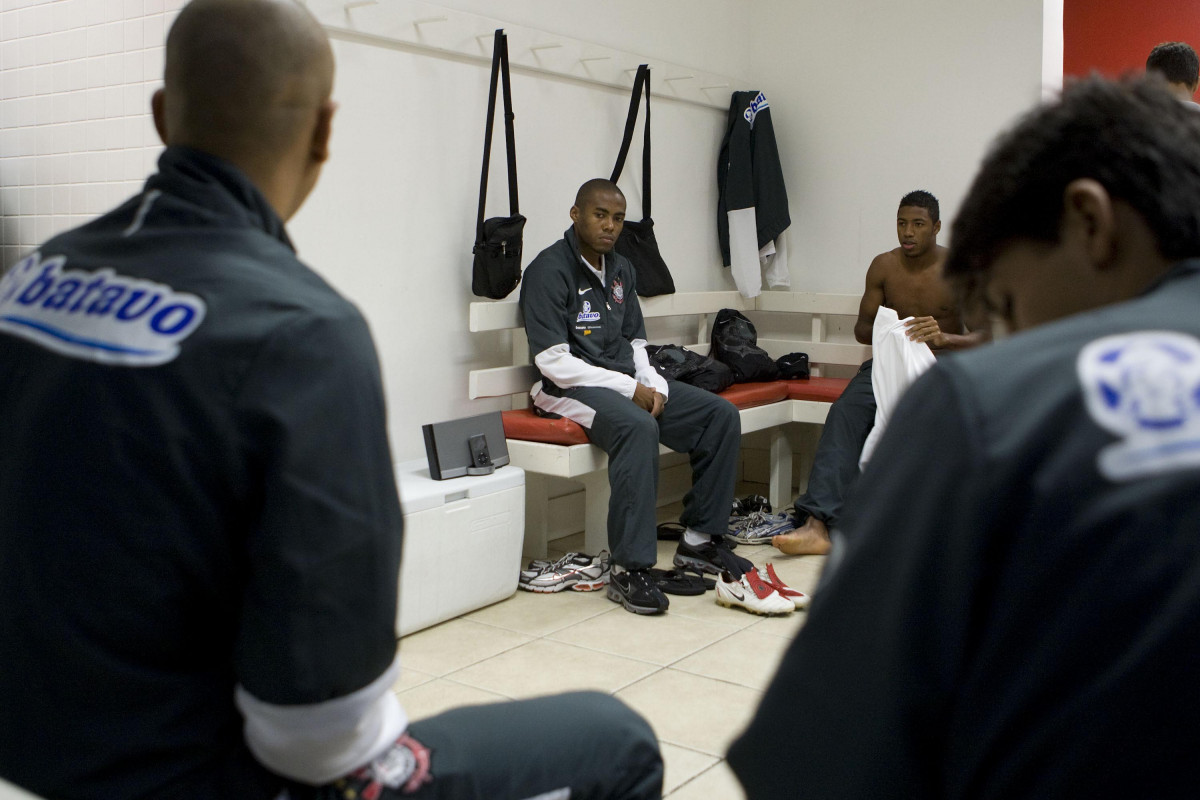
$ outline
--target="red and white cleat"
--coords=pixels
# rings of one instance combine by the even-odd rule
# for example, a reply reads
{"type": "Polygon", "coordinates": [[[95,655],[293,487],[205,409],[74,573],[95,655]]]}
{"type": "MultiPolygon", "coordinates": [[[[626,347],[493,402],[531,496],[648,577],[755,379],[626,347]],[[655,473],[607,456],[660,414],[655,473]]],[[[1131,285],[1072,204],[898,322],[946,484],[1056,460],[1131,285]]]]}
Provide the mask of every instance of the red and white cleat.
{"type": "Polygon", "coordinates": [[[777,575],[772,564],[768,563],[765,568],[759,568],[757,571],[760,578],[783,597],[793,603],[796,610],[806,609],[811,601],[811,596],[805,593],[790,587],[783,582],[777,575]]]}
{"type": "Polygon", "coordinates": [[[728,572],[721,573],[716,580],[716,603],[726,607],[740,607],[752,613],[764,615],[782,615],[791,613],[794,609],[794,604],[765,583],[756,571],[749,571],[736,579],[728,572]]]}

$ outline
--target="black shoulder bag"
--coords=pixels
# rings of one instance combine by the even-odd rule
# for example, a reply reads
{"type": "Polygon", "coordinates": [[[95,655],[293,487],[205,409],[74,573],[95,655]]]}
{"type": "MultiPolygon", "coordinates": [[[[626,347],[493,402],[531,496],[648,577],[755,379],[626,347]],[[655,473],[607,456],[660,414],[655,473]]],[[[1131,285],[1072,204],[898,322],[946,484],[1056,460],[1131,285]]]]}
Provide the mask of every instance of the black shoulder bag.
{"type": "Polygon", "coordinates": [[[630,147],[643,88],[645,92],[646,117],[644,125],[642,199],[643,219],[639,222],[626,220],[614,249],[632,262],[635,271],[637,295],[652,296],[675,293],[675,287],[671,274],[660,253],[654,233],[651,210],[650,68],[644,63],[638,68],[634,83],[622,144],[611,178],[614,183],[619,179],[630,147]]]}
{"type": "Polygon", "coordinates": [[[478,211],[476,238],[473,250],[472,292],[477,296],[499,299],[506,297],[516,288],[521,278],[522,235],[526,219],[518,213],[518,196],[514,131],[507,45],[507,39],[502,29],[497,29],[495,35],[478,211]],[[503,95],[507,157],[510,216],[484,219],[490,158],[498,79],[503,76],[503,95]]]}

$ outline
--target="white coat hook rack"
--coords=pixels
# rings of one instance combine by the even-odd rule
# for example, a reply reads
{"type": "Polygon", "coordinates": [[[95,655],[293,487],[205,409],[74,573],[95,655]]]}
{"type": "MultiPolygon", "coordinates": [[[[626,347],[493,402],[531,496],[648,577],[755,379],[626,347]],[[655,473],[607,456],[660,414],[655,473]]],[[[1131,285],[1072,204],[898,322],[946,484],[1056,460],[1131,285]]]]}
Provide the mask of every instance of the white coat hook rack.
{"type": "Polygon", "coordinates": [[[663,99],[669,102],[682,102],[725,111],[728,99],[710,91],[746,83],[740,79],[681,64],[663,62],[652,55],[618,50],[595,42],[565,37],[559,33],[513,24],[508,21],[443,6],[424,0],[297,0],[313,13],[333,39],[364,45],[402,50],[420,54],[491,63],[491,47],[485,40],[493,38],[495,29],[504,28],[512,46],[511,68],[514,73],[558,75],[577,82],[627,91],[637,67],[625,69],[624,64],[655,63],[656,75],[672,75],[661,84],[672,87],[663,99]],[[552,58],[544,53],[551,49],[559,51],[552,58]]]}

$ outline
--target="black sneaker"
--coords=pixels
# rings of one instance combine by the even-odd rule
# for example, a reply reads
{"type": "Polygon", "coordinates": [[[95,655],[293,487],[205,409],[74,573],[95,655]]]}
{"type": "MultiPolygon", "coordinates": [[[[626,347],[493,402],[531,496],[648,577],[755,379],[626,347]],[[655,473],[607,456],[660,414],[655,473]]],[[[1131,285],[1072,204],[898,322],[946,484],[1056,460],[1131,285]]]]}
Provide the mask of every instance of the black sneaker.
{"type": "Polygon", "coordinates": [[[733,553],[729,544],[723,536],[711,537],[710,542],[697,546],[692,546],[681,540],[674,555],[673,562],[675,566],[695,568],[710,574],[719,574],[723,572],[729,572],[736,578],[754,569],[752,562],[733,553]]]}
{"type": "Polygon", "coordinates": [[[663,613],[668,608],[669,602],[664,593],[659,589],[655,580],[647,569],[638,569],[612,573],[606,591],[606,596],[612,601],[621,603],[627,611],[639,614],[651,615],[663,613]]]}

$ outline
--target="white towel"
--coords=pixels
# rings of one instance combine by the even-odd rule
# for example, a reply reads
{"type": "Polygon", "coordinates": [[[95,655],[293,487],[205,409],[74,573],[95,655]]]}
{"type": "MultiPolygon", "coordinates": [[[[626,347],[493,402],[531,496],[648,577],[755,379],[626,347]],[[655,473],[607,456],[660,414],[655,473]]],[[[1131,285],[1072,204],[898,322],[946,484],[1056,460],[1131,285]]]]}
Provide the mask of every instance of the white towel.
{"type": "Polygon", "coordinates": [[[926,343],[912,341],[908,338],[905,325],[913,316],[901,320],[893,309],[880,305],[875,318],[872,336],[873,363],[872,370],[872,385],[877,408],[874,425],[864,445],[859,462],[860,469],[865,466],[902,395],[911,383],[937,361],[926,343]]]}

